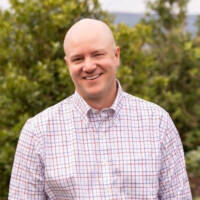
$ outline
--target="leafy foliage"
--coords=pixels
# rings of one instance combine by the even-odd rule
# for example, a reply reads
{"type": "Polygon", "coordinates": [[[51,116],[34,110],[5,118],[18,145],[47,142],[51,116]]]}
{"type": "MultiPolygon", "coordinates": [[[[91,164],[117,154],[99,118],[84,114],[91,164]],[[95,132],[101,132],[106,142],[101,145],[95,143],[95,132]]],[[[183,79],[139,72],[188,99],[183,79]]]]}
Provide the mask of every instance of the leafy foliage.
{"type": "Polygon", "coordinates": [[[190,177],[194,177],[196,176],[200,177],[200,172],[199,168],[200,164],[200,148],[196,149],[198,150],[193,150],[187,153],[186,156],[187,166],[189,173],[190,177]]]}
{"type": "MultiPolygon", "coordinates": [[[[152,7],[155,13],[159,16],[158,19],[154,19],[146,20],[145,22],[153,27],[152,41],[151,46],[153,56],[154,54],[155,64],[155,68],[154,72],[158,74],[162,80],[166,83],[159,92],[158,89],[154,97],[156,102],[162,106],[170,112],[178,128],[184,142],[184,146],[186,151],[197,148],[200,144],[199,130],[200,118],[200,70],[199,43],[196,38],[192,38],[190,34],[186,32],[185,25],[186,10],[187,0],[182,1],[178,0],[159,0],[153,4],[149,3],[150,7],[152,7]],[[170,21],[170,26],[165,24],[170,21]]],[[[158,77],[155,73],[152,78],[158,77]]]]}
{"type": "Polygon", "coordinates": [[[107,14],[101,11],[97,0],[42,0],[44,1],[36,0],[11,0],[11,10],[5,11],[0,11],[0,139],[0,144],[1,148],[0,157],[0,197],[7,196],[8,187],[14,153],[21,128],[26,120],[49,106],[72,94],[74,87],[70,78],[64,59],[64,54],[62,46],[64,36],[68,28],[76,21],[84,17],[100,18],[108,21],[107,14]]]}
{"type": "MultiPolygon", "coordinates": [[[[157,1],[153,6],[153,11],[158,13],[156,18],[150,16],[132,28],[122,24],[117,27],[115,31],[117,40],[122,52],[122,61],[118,75],[124,87],[128,92],[154,102],[165,108],[171,115],[180,133],[184,143],[185,150],[188,151],[197,148],[200,144],[200,131],[199,127],[200,121],[200,74],[199,43],[196,38],[192,38],[185,30],[183,25],[184,19],[182,19],[184,17],[183,8],[179,9],[181,13],[177,13],[176,16],[171,14],[171,9],[166,8],[166,11],[161,12],[160,9],[162,10],[167,1],[157,1]],[[171,25],[166,27],[165,21],[167,15],[171,25]],[[180,17],[181,14],[181,20],[178,20],[180,17]],[[175,17],[177,17],[177,22],[175,17]],[[175,18],[175,23],[173,20],[175,18]]],[[[169,1],[167,5],[171,5],[173,8],[173,2],[176,3],[176,1],[169,1]]],[[[182,1],[180,6],[185,6],[182,1]]]]}
{"type": "MultiPolygon", "coordinates": [[[[71,80],[63,59],[64,55],[62,47],[65,31],[76,21],[84,17],[91,17],[104,20],[109,24],[113,31],[117,42],[121,49],[121,65],[118,71],[118,76],[123,87],[127,92],[158,104],[165,108],[171,115],[181,135],[187,155],[187,162],[189,174],[193,176],[198,176],[199,160],[198,161],[200,141],[200,65],[200,30],[195,37],[190,36],[185,29],[185,21],[187,0],[157,0],[153,3],[149,3],[149,9],[157,14],[155,18],[149,15],[141,22],[134,27],[130,27],[124,24],[113,25],[108,15],[99,8],[98,0],[11,0],[11,10],[7,11],[0,11],[0,139],[0,144],[1,148],[0,157],[0,197],[6,197],[14,154],[19,134],[24,122],[29,118],[48,107],[73,93],[74,87],[71,80]]],[[[200,29],[200,19],[196,26],[200,29]]]]}
{"type": "MultiPolygon", "coordinates": [[[[118,75],[124,87],[128,92],[159,104],[169,112],[175,122],[181,136],[184,146],[185,152],[187,153],[186,160],[188,172],[190,177],[199,177],[199,173],[200,165],[199,161],[200,135],[200,74],[200,50],[200,32],[199,30],[197,35],[193,37],[186,31],[185,26],[186,7],[187,1],[169,0],[157,0],[153,3],[149,2],[149,6],[151,11],[153,10],[157,17],[149,15],[140,23],[133,28],[123,25],[119,25],[116,30],[116,37],[120,46],[122,47],[122,64],[120,69],[118,75]]],[[[200,31],[200,18],[198,18],[197,25],[200,31]]]]}

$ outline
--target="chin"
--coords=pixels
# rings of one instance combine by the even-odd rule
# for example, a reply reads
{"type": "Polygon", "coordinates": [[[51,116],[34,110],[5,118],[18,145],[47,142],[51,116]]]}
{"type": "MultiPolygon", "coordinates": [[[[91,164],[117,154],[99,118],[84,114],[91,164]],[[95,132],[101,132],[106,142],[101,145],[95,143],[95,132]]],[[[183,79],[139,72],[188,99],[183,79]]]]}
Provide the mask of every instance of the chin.
{"type": "Polygon", "coordinates": [[[89,99],[97,99],[101,98],[102,94],[98,92],[94,92],[90,93],[87,93],[86,97],[89,99]]]}

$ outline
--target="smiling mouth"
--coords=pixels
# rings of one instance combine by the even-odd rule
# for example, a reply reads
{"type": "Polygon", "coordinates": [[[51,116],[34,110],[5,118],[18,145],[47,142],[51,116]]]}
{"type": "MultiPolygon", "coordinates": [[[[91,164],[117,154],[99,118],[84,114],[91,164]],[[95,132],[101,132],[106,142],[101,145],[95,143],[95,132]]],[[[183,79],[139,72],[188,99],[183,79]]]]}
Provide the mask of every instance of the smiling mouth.
{"type": "Polygon", "coordinates": [[[83,78],[87,80],[92,80],[96,79],[102,75],[103,74],[97,74],[97,75],[86,77],[83,78]]]}

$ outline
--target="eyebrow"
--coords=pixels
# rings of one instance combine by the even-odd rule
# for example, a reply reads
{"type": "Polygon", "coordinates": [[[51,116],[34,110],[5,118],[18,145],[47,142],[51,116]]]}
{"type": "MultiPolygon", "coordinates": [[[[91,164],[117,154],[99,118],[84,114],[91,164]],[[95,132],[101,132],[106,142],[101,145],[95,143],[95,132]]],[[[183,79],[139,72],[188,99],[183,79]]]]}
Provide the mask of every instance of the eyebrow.
{"type": "Polygon", "coordinates": [[[101,53],[99,52],[104,53],[107,51],[103,49],[98,49],[100,50],[96,50],[91,53],[92,54],[101,53]]]}

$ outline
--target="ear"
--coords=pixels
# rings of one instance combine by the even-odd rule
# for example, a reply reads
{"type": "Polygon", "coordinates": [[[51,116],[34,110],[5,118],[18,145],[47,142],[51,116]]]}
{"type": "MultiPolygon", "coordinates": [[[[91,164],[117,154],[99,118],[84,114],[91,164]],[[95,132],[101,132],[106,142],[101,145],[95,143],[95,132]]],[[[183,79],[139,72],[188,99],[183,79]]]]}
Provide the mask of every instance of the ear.
{"type": "Polygon", "coordinates": [[[68,65],[68,59],[66,55],[65,55],[64,59],[66,64],[68,65]]]}
{"type": "Polygon", "coordinates": [[[115,50],[116,66],[119,67],[120,63],[120,47],[117,46],[115,50]]]}
{"type": "Polygon", "coordinates": [[[120,47],[118,45],[115,50],[115,57],[120,59],[120,47]]]}

